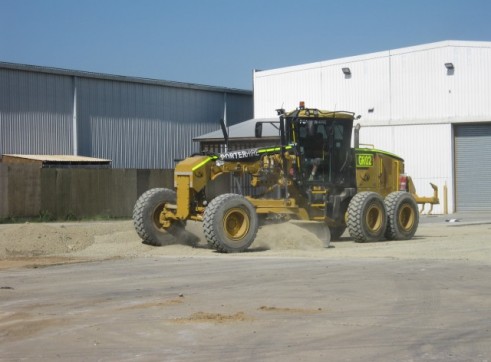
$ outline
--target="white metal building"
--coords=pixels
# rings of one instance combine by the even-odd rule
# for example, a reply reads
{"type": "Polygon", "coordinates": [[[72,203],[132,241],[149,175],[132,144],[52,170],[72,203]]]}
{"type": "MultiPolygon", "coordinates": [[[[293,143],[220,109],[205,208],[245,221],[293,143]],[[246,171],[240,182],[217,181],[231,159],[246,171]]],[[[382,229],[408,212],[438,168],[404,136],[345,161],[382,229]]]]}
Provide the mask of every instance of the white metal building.
{"type": "Polygon", "coordinates": [[[264,71],[255,71],[254,76],[254,118],[273,117],[277,108],[295,109],[300,101],[305,101],[307,107],[323,109],[352,111],[362,116],[360,142],[400,155],[406,162],[406,172],[414,179],[419,195],[432,195],[431,181],[439,187],[440,205],[434,208],[435,213],[443,213],[444,185],[448,187],[448,211],[491,210],[491,194],[489,185],[491,177],[491,42],[455,41],[444,41],[429,44],[264,71]]]}

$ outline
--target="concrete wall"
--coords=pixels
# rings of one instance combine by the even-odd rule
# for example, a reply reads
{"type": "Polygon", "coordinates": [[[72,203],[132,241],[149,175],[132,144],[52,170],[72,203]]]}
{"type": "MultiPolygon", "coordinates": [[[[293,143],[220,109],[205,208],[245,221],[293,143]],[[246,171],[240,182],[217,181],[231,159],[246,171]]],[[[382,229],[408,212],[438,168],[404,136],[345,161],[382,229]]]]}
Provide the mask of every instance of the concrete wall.
{"type": "Polygon", "coordinates": [[[136,200],[142,193],[151,188],[158,187],[173,188],[173,170],[141,169],[42,169],[37,166],[23,165],[10,165],[0,164],[0,219],[20,217],[36,217],[42,214],[51,216],[57,219],[103,217],[131,217],[134,204],[136,200]]]}

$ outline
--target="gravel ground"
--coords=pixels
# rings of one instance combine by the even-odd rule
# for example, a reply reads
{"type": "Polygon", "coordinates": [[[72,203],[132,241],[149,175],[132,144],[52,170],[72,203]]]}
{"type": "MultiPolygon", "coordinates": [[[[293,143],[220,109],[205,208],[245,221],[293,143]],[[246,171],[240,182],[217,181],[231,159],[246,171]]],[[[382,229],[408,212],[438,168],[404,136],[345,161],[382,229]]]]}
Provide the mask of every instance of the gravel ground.
{"type": "MultiPolygon", "coordinates": [[[[373,243],[354,243],[346,231],[341,241],[331,242],[329,249],[315,235],[295,224],[287,223],[263,226],[259,231],[256,240],[246,253],[229,255],[229,257],[245,257],[249,256],[272,257],[355,258],[428,259],[491,261],[491,220],[488,215],[478,214],[463,218],[458,215],[450,217],[440,216],[422,216],[418,231],[412,240],[404,241],[384,241],[373,243]]],[[[135,232],[131,221],[110,221],[108,222],[0,224],[0,269],[21,266],[32,266],[117,258],[164,256],[213,256],[225,257],[208,248],[201,229],[201,223],[188,222],[187,230],[200,238],[196,247],[174,243],[161,247],[154,247],[143,244],[135,232]]]]}

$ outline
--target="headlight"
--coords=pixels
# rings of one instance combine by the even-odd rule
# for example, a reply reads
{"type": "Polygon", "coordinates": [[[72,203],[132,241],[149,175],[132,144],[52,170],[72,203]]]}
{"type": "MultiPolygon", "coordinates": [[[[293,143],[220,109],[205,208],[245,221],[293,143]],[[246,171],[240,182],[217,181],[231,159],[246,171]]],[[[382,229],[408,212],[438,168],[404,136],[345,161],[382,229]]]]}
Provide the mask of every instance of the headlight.
{"type": "Polygon", "coordinates": [[[220,167],[224,165],[225,162],[222,160],[219,159],[215,161],[216,166],[220,167]]]}

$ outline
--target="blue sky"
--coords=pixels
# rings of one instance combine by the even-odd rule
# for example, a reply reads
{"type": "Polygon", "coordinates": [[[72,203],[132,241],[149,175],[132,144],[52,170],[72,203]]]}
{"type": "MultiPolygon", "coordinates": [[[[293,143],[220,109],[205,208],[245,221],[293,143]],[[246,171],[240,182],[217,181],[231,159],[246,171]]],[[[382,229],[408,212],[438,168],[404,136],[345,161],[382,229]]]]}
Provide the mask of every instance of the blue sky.
{"type": "Polygon", "coordinates": [[[233,88],[252,89],[252,69],[271,69],[445,40],[464,40],[491,41],[491,0],[298,0],[242,0],[0,0],[0,61],[139,77],[221,86],[233,88]]]}

